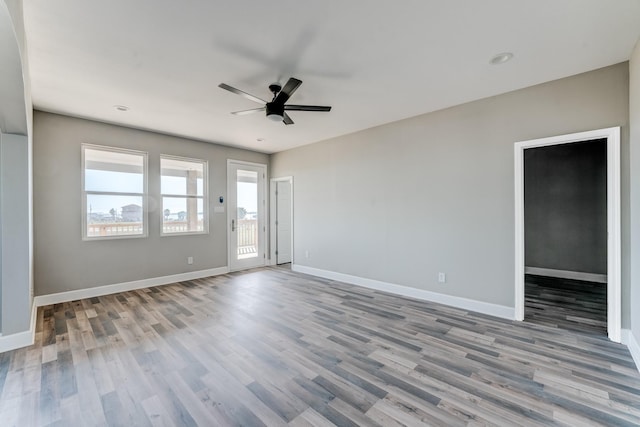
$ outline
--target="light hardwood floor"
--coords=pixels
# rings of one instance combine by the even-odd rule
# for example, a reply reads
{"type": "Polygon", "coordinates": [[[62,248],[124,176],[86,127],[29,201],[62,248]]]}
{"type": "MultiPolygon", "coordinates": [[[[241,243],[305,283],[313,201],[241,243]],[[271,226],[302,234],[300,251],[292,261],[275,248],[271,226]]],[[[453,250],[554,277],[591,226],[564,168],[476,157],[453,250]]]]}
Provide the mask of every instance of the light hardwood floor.
{"type": "Polygon", "coordinates": [[[640,425],[640,378],[627,349],[600,336],[576,333],[540,325],[507,321],[432,303],[403,298],[276,268],[266,268],[44,307],[38,311],[36,345],[0,355],[0,426],[44,425],[71,426],[115,425],[120,426],[181,425],[222,426],[299,426],[538,425],[640,425]]]}

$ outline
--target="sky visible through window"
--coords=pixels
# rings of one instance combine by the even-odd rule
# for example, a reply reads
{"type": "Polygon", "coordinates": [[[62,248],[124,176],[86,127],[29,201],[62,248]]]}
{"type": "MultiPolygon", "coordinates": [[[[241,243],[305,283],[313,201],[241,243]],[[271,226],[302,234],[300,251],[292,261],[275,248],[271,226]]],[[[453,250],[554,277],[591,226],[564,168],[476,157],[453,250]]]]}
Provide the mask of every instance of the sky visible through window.
{"type": "Polygon", "coordinates": [[[237,204],[239,208],[244,207],[247,212],[257,212],[257,183],[245,183],[241,182],[237,184],[237,204]]]}
{"type": "MultiPolygon", "coordinates": [[[[85,169],[85,191],[125,192],[134,193],[143,193],[143,178],[142,174],[119,172],[90,169],[85,169]]],[[[87,200],[87,213],[90,215],[95,214],[110,215],[111,209],[115,209],[116,215],[121,215],[121,208],[127,205],[134,204],[141,205],[141,196],[95,195],[88,195],[87,200]]]]}

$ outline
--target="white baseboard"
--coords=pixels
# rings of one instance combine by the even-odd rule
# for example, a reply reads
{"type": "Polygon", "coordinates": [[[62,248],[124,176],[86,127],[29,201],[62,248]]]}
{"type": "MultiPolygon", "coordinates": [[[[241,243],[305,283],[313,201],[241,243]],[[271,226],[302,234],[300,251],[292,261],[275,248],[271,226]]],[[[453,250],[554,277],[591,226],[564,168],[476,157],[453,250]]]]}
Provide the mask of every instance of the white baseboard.
{"type": "Polygon", "coordinates": [[[458,308],[477,312],[510,320],[514,320],[515,316],[515,310],[511,307],[478,301],[465,298],[447,295],[415,288],[345,274],[331,271],[293,264],[292,270],[298,272],[351,284],[408,297],[429,301],[451,306],[458,308]]]}
{"type": "Polygon", "coordinates": [[[564,270],[560,270],[534,267],[525,267],[525,274],[530,274],[551,277],[569,279],[577,280],[600,283],[607,283],[607,275],[603,274],[588,273],[564,270]]]}
{"type": "Polygon", "coordinates": [[[30,325],[29,329],[25,331],[8,335],[0,335],[0,353],[28,346],[33,344],[35,339],[36,318],[37,308],[34,301],[31,308],[30,325]]]}
{"type": "Polygon", "coordinates": [[[640,372],[640,345],[633,334],[631,330],[627,329],[622,329],[622,343],[626,345],[628,348],[639,372],[640,372]]]}
{"type": "Polygon", "coordinates": [[[69,291],[52,294],[36,296],[34,299],[38,307],[53,304],[106,295],[122,292],[169,284],[184,281],[225,274],[229,272],[228,266],[210,269],[196,271],[134,281],[69,291]]]}
{"type": "Polygon", "coordinates": [[[31,318],[31,324],[29,330],[9,335],[0,335],[0,353],[31,345],[34,343],[37,308],[42,306],[71,301],[79,299],[95,297],[121,292],[169,284],[184,281],[219,275],[228,273],[229,270],[227,266],[223,267],[159,277],[90,288],[69,291],[46,295],[36,296],[33,300],[31,318]]]}

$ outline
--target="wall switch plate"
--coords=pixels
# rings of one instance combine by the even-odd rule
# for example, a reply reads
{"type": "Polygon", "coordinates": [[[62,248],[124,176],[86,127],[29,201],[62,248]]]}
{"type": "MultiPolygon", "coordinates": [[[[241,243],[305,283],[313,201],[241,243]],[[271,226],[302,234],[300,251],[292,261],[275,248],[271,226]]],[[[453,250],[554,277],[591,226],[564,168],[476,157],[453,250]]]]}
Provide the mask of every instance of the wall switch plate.
{"type": "Polygon", "coordinates": [[[309,258],[310,256],[309,252],[307,249],[305,252],[305,258],[309,258]]]}
{"type": "Polygon", "coordinates": [[[438,275],[438,283],[446,283],[446,274],[442,272],[439,272],[438,275]]]}
{"type": "Polygon", "coordinates": [[[193,256],[192,258],[191,256],[187,258],[187,264],[191,265],[192,263],[193,265],[193,256]]]}

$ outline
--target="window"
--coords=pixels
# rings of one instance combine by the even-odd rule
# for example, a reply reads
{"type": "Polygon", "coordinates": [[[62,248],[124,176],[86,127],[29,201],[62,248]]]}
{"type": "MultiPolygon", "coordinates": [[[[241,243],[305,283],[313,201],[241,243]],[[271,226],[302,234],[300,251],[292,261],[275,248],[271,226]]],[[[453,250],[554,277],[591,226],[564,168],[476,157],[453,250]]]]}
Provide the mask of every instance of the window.
{"type": "Polygon", "coordinates": [[[208,228],[206,177],[207,177],[207,161],[167,156],[161,156],[161,183],[162,205],[162,234],[172,235],[183,233],[206,233],[208,228]]]}
{"type": "Polygon", "coordinates": [[[124,237],[143,237],[147,236],[146,215],[146,185],[147,153],[115,148],[88,145],[84,144],[82,148],[83,176],[83,239],[94,239],[124,237]]]}

